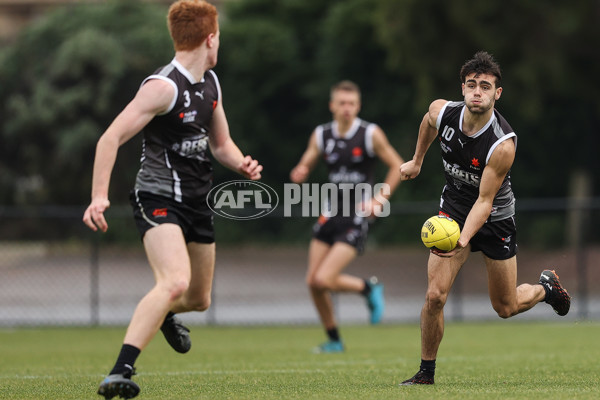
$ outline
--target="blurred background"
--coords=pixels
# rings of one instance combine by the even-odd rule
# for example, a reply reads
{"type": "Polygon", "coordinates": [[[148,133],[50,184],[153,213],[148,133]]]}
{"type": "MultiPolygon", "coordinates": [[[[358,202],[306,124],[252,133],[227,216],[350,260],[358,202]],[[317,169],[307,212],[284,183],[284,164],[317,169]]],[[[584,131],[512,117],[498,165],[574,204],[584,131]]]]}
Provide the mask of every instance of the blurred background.
{"type": "MultiPolygon", "coordinates": [[[[574,299],[568,320],[600,319],[600,155],[600,74],[600,1],[574,0],[567,3],[512,0],[486,2],[419,0],[213,0],[220,11],[221,46],[217,68],[232,135],[241,149],[264,164],[263,182],[280,192],[299,159],[315,126],[331,119],[328,107],[329,87],[344,78],[357,82],[362,90],[362,118],[379,124],[405,160],[413,156],[419,124],[430,102],[438,98],[461,100],[459,69],[479,49],[494,54],[503,69],[503,95],[496,105],[518,134],[518,151],[511,178],[517,201],[519,283],[536,282],[542,269],[555,268],[574,299]]],[[[137,302],[154,283],[127,202],[139,164],[141,137],[136,137],[121,147],[111,182],[111,208],[107,213],[109,231],[104,235],[91,233],[80,221],[90,198],[92,166],[96,142],[108,125],[134,95],[143,78],[174,57],[165,17],[170,1],[0,0],[0,315],[0,326],[127,324],[137,302]]],[[[191,324],[286,324],[318,323],[304,281],[307,249],[313,218],[286,218],[278,211],[256,221],[234,221],[215,217],[218,250],[213,306],[207,313],[184,316],[191,324]]],[[[376,275],[385,283],[388,306],[384,322],[418,322],[426,284],[427,251],[420,242],[419,231],[424,219],[436,213],[443,180],[440,158],[432,148],[418,180],[402,184],[392,199],[392,214],[372,226],[366,253],[350,265],[350,272],[366,277],[376,275]]],[[[487,298],[486,276],[480,254],[474,254],[461,272],[445,315],[452,320],[497,318],[487,298]]],[[[341,295],[336,298],[342,323],[366,323],[368,314],[361,298],[341,295]]],[[[540,305],[517,319],[556,318],[548,305],[540,305]]],[[[239,178],[216,165],[215,183],[239,178]]],[[[311,176],[311,182],[324,182],[325,171],[322,165],[311,176]]]]}

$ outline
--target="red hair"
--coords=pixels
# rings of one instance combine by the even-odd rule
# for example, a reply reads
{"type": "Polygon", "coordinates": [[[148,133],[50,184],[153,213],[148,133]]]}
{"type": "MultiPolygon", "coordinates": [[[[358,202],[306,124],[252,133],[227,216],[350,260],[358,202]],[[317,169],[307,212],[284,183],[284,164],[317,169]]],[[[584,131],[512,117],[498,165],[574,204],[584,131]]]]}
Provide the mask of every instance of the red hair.
{"type": "Polygon", "coordinates": [[[199,47],[208,36],[217,32],[218,26],[218,13],[216,7],[203,0],[179,0],[170,6],[168,14],[168,27],[176,51],[189,51],[199,47]]]}

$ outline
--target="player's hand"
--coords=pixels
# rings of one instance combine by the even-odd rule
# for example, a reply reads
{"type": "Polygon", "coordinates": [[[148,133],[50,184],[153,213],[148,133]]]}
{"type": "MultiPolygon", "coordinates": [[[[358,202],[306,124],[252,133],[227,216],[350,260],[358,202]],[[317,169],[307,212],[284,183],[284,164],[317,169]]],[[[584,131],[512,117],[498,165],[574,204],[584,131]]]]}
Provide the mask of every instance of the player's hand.
{"type": "Polygon", "coordinates": [[[91,203],[86,210],[83,217],[83,221],[88,227],[94,231],[96,231],[99,229],[103,232],[107,231],[108,227],[107,223],[104,217],[104,211],[110,207],[110,203],[108,199],[104,198],[98,199],[93,199],[91,203]]]}
{"type": "Polygon", "coordinates": [[[297,183],[298,184],[304,182],[307,178],[309,174],[309,168],[304,165],[297,165],[290,173],[290,178],[293,183],[297,183]]]}
{"type": "Polygon", "coordinates": [[[431,251],[432,253],[441,257],[448,258],[452,257],[465,250],[467,244],[462,244],[459,239],[456,246],[453,250],[445,252],[436,249],[432,249],[431,251]]]}
{"type": "Polygon", "coordinates": [[[251,156],[248,155],[244,157],[241,165],[238,169],[240,174],[251,180],[257,180],[261,178],[261,171],[263,170],[263,166],[259,164],[258,160],[254,160],[251,156]]]}
{"type": "Polygon", "coordinates": [[[414,160],[410,160],[400,166],[400,176],[402,181],[404,181],[416,178],[419,174],[421,169],[421,166],[417,164],[414,160]]]}

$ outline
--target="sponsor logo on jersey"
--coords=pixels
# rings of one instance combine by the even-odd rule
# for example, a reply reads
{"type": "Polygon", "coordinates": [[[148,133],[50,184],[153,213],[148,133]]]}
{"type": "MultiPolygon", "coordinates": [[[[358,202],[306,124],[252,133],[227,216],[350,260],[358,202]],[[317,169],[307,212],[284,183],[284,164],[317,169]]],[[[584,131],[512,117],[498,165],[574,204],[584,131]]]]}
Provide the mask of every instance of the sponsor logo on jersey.
{"type": "Polygon", "coordinates": [[[445,153],[453,152],[452,151],[452,149],[445,143],[440,140],[440,142],[441,150],[445,153]]]}
{"type": "Polygon", "coordinates": [[[476,169],[480,169],[480,161],[476,158],[472,158],[471,161],[470,167],[476,169]]]}
{"type": "Polygon", "coordinates": [[[193,111],[181,112],[179,115],[179,117],[182,121],[182,123],[189,123],[194,122],[197,114],[197,111],[195,110],[191,110],[193,111]]]}
{"type": "Polygon", "coordinates": [[[196,156],[204,159],[208,146],[208,137],[204,135],[203,136],[186,139],[172,145],[172,150],[182,156],[188,158],[196,156]]]}
{"type": "Polygon", "coordinates": [[[329,181],[335,184],[342,183],[352,183],[356,184],[361,183],[366,181],[366,175],[358,171],[348,171],[344,166],[337,171],[331,172],[329,175],[329,181]]]}
{"type": "Polygon", "coordinates": [[[333,164],[338,161],[339,157],[339,154],[337,153],[332,153],[330,154],[326,154],[324,155],[324,159],[327,163],[332,164],[333,164]]]}
{"type": "Polygon", "coordinates": [[[362,147],[354,147],[352,150],[352,156],[351,158],[353,162],[359,162],[363,160],[364,159],[362,147]]]}
{"type": "Polygon", "coordinates": [[[479,187],[480,181],[480,176],[474,173],[463,170],[458,164],[451,164],[443,159],[444,168],[446,173],[453,177],[455,181],[455,184],[459,187],[461,183],[467,184],[475,187],[479,187]]]}

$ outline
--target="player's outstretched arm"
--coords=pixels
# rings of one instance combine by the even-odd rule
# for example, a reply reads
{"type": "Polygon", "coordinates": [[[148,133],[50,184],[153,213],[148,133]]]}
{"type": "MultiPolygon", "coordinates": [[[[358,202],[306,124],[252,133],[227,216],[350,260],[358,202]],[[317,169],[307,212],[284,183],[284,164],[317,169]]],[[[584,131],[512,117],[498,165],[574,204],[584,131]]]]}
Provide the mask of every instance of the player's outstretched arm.
{"type": "Polygon", "coordinates": [[[364,211],[368,213],[367,215],[378,215],[376,210],[383,206],[383,202],[387,202],[398,186],[401,180],[400,173],[400,167],[404,162],[402,158],[389,142],[386,135],[381,128],[377,126],[373,132],[373,151],[384,164],[389,168],[384,181],[384,184],[378,192],[374,193],[372,198],[367,202],[363,203],[364,211]],[[370,209],[367,211],[367,206],[370,209]]]}
{"type": "Polygon", "coordinates": [[[110,205],[108,198],[109,184],[112,171],[117,156],[118,148],[139,132],[156,115],[166,110],[174,95],[174,88],[165,81],[153,79],[144,84],[132,100],[115,119],[101,137],[97,143],[92,182],[91,203],[84,213],[83,222],[91,229],[95,231],[99,229],[104,232],[109,228],[104,217],[104,212],[110,205]]]}
{"type": "Polygon", "coordinates": [[[302,183],[306,181],[310,172],[316,164],[320,153],[318,147],[316,137],[316,133],[314,130],[310,137],[308,145],[299,162],[292,170],[290,173],[290,178],[293,183],[302,183]]]}
{"type": "Polygon", "coordinates": [[[431,103],[428,111],[424,116],[420,125],[415,153],[412,159],[401,166],[400,170],[401,180],[407,180],[414,179],[419,175],[425,155],[438,133],[437,128],[437,120],[440,110],[447,102],[446,100],[438,99],[431,103]]]}

